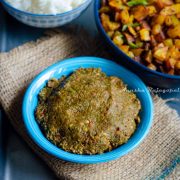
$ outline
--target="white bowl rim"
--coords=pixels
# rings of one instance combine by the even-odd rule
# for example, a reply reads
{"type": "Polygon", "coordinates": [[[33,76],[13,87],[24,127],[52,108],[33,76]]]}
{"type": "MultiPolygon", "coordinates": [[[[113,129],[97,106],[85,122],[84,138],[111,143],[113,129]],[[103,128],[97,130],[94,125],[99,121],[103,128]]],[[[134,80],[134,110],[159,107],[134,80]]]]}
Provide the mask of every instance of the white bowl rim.
{"type": "Polygon", "coordinates": [[[2,4],[5,6],[6,6],[14,11],[19,12],[17,13],[22,13],[29,16],[44,17],[49,16],[47,17],[60,16],[64,16],[68,15],[72,13],[78,12],[81,8],[82,7],[86,5],[86,3],[88,3],[87,6],[93,1],[91,0],[84,0],[84,2],[82,4],[75,8],[69,11],[63,12],[64,13],[50,14],[38,14],[34,13],[21,10],[14,7],[8,2],[5,0],[1,0],[2,4]]]}

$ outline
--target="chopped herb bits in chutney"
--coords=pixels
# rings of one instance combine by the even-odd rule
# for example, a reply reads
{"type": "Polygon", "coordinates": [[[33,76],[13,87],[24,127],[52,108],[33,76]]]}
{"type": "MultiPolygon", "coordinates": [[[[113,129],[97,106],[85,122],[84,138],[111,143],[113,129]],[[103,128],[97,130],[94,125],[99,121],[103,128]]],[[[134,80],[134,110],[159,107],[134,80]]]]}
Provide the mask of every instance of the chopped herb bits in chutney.
{"type": "Polygon", "coordinates": [[[133,135],[139,122],[140,122],[139,114],[141,107],[140,102],[134,93],[127,90],[127,88],[123,81],[117,77],[113,76],[108,76],[99,69],[97,68],[80,68],[70,75],[70,76],[59,79],[52,79],[48,81],[47,85],[43,88],[39,94],[39,100],[35,115],[36,113],[36,118],[42,129],[45,135],[52,143],[66,151],[78,154],[100,154],[113,149],[127,142],[129,138],[133,135]]]}

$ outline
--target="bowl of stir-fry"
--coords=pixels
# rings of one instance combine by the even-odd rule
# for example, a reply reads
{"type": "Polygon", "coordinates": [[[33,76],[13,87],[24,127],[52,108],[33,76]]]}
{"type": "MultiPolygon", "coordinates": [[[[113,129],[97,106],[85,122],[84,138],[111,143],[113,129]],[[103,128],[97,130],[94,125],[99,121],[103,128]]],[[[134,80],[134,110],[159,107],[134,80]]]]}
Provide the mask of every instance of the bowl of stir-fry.
{"type": "Polygon", "coordinates": [[[99,31],[117,57],[118,61],[139,75],[149,85],[162,88],[172,88],[180,86],[180,0],[95,0],[95,17],[97,26],[99,31]]]}

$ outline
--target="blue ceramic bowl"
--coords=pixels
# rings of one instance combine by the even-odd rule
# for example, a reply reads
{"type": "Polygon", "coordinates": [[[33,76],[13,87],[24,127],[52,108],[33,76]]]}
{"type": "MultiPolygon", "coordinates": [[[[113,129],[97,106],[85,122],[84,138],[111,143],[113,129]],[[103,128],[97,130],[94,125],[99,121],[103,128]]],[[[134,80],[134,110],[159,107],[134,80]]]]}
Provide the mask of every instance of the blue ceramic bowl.
{"type": "Polygon", "coordinates": [[[92,0],[85,0],[85,2],[83,4],[72,10],[67,12],[54,15],[48,14],[36,14],[23,11],[17,9],[12,6],[5,0],[2,0],[2,3],[4,7],[7,11],[8,13],[21,22],[28,25],[36,27],[45,28],[51,28],[61,26],[66,24],[77,18],[77,17],[81,15],[84,10],[88,7],[92,0]]]}
{"type": "Polygon", "coordinates": [[[126,154],[140,144],[145,137],[148,133],[152,124],[153,112],[153,105],[151,97],[148,90],[142,81],[135,75],[122,67],[111,61],[99,58],[93,57],[79,57],[65,60],[57,63],[49,67],[38,75],[32,82],[28,88],[25,94],[23,102],[23,109],[22,113],[25,125],[31,138],[43,149],[50,154],[55,156],[63,160],[79,163],[87,164],[96,163],[106,162],[120,157],[126,154]],[[67,76],[80,67],[87,68],[92,67],[97,68],[101,68],[103,72],[110,76],[111,75],[116,76],[120,78],[127,84],[129,89],[137,91],[137,95],[140,100],[142,106],[142,110],[140,114],[141,121],[137,129],[132,137],[128,141],[128,142],[113,150],[99,155],[80,155],[67,152],[59,148],[46,139],[40,129],[38,124],[35,119],[34,113],[38,102],[38,95],[40,91],[46,84],[49,79],[54,78],[59,78],[63,75],[67,76]]]}
{"type": "Polygon", "coordinates": [[[146,83],[151,86],[161,88],[175,88],[180,87],[180,76],[175,75],[171,75],[159,72],[152,70],[141,64],[135,61],[131,58],[128,56],[115,45],[110,38],[106,33],[101,23],[99,15],[99,11],[101,4],[101,0],[95,0],[94,9],[95,19],[97,27],[99,31],[106,43],[110,50],[111,49],[112,50],[114,54],[117,58],[116,62],[117,61],[127,68],[134,72],[135,73],[146,83]]]}

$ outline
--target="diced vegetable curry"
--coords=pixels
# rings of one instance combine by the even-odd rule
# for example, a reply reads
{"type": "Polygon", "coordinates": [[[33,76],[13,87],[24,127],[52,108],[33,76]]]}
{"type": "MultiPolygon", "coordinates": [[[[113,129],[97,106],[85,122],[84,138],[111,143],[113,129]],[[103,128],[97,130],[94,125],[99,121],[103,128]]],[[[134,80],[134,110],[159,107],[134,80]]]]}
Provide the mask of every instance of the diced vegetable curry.
{"type": "Polygon", "coordinates": [[[100,16],[102,24],[105,30],[116,46],[117,46],[125,53],[130,57],[148,67],[148,68],[173,75],[180,75],[180,10],[180,0],[102,0],[101,7],[99,11],[100,16]]]}

